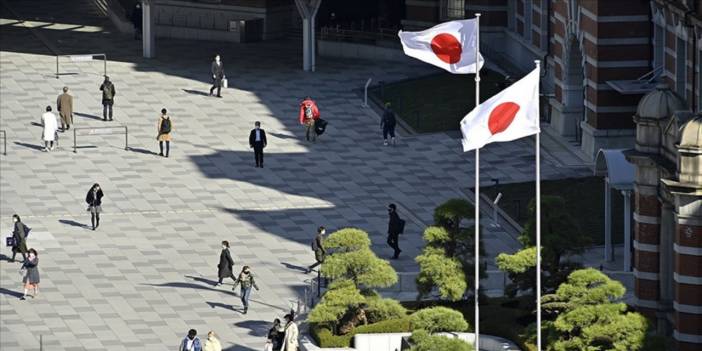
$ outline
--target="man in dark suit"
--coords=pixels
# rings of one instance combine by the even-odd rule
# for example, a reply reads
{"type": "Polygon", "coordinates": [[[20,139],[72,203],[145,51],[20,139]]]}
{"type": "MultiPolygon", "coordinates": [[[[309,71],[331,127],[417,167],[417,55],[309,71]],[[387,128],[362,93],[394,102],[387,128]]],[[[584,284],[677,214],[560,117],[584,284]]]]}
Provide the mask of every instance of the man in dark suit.
{"type": "Polygon", "coordinates": [[[390,247],[394,250],[393,259],[397,259],[401,251],[402,251],[399,247],[398,240],[399,242],[399,234],[401,234],[403,230],[402,225],[403,227],[402,221],[399,217],[397,213],[397,209],[396,205],[391,203],[388,207],[389,220],[388,227],[388,235],[387,242],[390,247]]]}
{"type": "Polygon", "coordinates": [[[209,94],[211,97],[215,88],[217,89],[217,97],[221,98],[221,93],[222,81],[224,78],[223,64],[220,60],[220,56],[216,54],[215,59],[212,63],[211,67],[211,71],[213,80],[213,85],[210,90],[209,94]]]}
{"type": "Polygon", "coordinates": [[[250,147],[254,149],[256,166],[257,167],[263,168],[263,149],[266,147],[267,143],[266,135],[264,130],[260,128],[260,122],[256,120],[255,124],[255,128],[250,132],[249,141],[250,147]]]}

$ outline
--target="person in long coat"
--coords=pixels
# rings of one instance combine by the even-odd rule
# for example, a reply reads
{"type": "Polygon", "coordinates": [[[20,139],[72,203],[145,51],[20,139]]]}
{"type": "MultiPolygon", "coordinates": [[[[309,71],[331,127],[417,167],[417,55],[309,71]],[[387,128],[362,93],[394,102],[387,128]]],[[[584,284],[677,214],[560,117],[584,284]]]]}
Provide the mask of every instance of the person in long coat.
{"type": "Polygon", "coordinates": [[[112,121],[113,119],[113,114],[114,96],[116,95],[116,91],[114,85],[110,80],[109,76],[105,76],[104,81],[100,87],[100,89],[102,92],[103,116],[103,121],[107,121],[109,116],[109,120],[112,121]]]}
{"type": "Polygon", "coordinates": [[[86,201],[88,205],[88,210],[91,214],[92,229],[95,230],[99,225],[101,209],[101,200],[104,195],[98,183],[95,183],[88,192],[86,196],[86,201]]]}
{"type": "Polygon", "coordinates": [[[33,288],[34,292],[35,293],[31,296],[35,298],[38,294],[38,285],[40,281],[38,266],[38,256],[37,251],[33,248],[29,249],[29,254],[28,259],[24,262],[23,267],[26,273],[23,278],[24,288],[24,295],[19,299],[25,300],[27,295],[30,288],[33,288]]]}
{"type": "Polygon", "coordinates": [[[160,152],[158,156],[164,156],[164,152],[163,145],[165,141],[166,146],[166,150],[165,157],[169,157],[170,143],[172,139],[171,134],[173,130],[173,125],[172,121],[165,108],[161,109],[161,115],[157,124],[157,133],[158,133],[156,138],[159,143],[160,152]]]}
{"type": "Polygon", "coordinates": [[[217,89],[217,97],[221,98],[222,81],[224,78],[224,74],[223,65],[220,59],[220,55],[216,55],[214,60],[211,65],[211,72],[213,80],[213,84],[208,95],[212,96],[215,88],[217,89]]]}
{"type": "Polygon", "coordinates": [[[46,111],[41,118],[43,128],[42,139],[44,142],[44,147],[43,151],[47,152],[54,149],[54,143],[56,140],[58,128],[58,123],[56,115],[53,114],[51,106],[47,106],[46,111]]]}
{"type": "Polygon", "coordinates": [[[297,326],[293,320],[295,318],[290,313],[285,316],[286,323],[283,341],[280,351],[297,351],[299,345],[298,343],[299,331],[297,326]]]}
{"type": "Polygon", "coordinates": [[[13,216],[14,227],[13,232],[13,240],[12,253],[13,253],[11,261],[15,263],[15,259],[17,252],[21,253],[24,263],[27,259],[26,255],[27,251],[26,236],[30,229],[23,223],[22,223],[20,218],[16,213],[13,216]]]}
{"type": "Polygon", "coordinates": [[[233,270],[234,262],[229,250],[230,246],[228,241],[222,241],[222,250],[220,255],[220,259],[218,265],[218,276],[219,280],[217,285],[222,285],[223,279],[228,277],[236,282],[236,279],[233,274],[233,270]]]}
{"type": "Polygon", "coordinates": [[[61,131],[70,129],[70,125],[73,124],[73,100],[72,96],[68,92],[68,87],[63,87],[63,93],[58,96],[57,101],[57,109],[59,113],[61,120],[61,131]]]}

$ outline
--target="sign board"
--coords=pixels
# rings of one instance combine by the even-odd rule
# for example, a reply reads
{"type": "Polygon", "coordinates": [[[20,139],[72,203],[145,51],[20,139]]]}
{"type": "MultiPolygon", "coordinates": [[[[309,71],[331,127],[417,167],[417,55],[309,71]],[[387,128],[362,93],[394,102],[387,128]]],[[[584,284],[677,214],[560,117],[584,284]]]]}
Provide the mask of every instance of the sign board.
{"type": "Polygon", "coordinates": [[[93,55],[72,55],[68,57],[70,57],[71,61],[76,62],[88,61],[92,61],[93,59],[93,55]]]}

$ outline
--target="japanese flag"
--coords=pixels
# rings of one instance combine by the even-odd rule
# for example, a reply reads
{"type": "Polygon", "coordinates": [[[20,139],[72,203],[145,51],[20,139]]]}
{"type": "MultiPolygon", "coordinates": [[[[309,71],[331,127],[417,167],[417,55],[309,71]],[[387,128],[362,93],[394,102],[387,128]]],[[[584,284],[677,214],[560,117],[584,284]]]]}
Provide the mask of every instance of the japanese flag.
{"type": "Polygon", "coordinates": [[[509,141],[535,134],[540,132],[539,121],[539,68],[536,68],[522,79],[478,106],[461,120],[460,126],[463,137],[462,143],[464,151],[480,148],[489,143],[509,141]]]}
{"type": "Polygon", "coordinates": [[[455,74],[461,74],[476,73],[484,65],[484,59],[478,53],[478,63],[476,68],[477,33],[478,29],[476,19],[470,19],[446,22],[420,32],[405,32],[401,31],[398,33],[405,54],[444,69],[455,74]]]}

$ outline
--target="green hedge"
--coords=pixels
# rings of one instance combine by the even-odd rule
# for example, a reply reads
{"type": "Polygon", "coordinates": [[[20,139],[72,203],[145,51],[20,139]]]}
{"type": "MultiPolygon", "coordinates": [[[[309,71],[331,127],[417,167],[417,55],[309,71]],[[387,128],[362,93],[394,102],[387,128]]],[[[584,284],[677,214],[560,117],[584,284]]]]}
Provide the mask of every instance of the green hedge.
{"type": "Polygon", "coordinates": [[[394,333],[410,331],[410,326],[409,317],[404,318],[388,320],[355,328],[353,331],[345,335],[337,336],[333,335],[329,329],[321,327],[315,324],[310,325],[310,334],[319,347],[351,347],[354,335],[359,334],[394,333]]]}
{"type": "Polygon", "coordinates": [[[412,344],[411,351],[431,351],[440,350],[463,351],[473,351],[474,349],[473,345],[460,339],[446,337],[446,336],[431,335],[426,331],[421,329],[414,332],[411,337],[412,344]]]}

